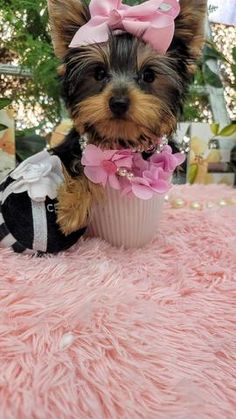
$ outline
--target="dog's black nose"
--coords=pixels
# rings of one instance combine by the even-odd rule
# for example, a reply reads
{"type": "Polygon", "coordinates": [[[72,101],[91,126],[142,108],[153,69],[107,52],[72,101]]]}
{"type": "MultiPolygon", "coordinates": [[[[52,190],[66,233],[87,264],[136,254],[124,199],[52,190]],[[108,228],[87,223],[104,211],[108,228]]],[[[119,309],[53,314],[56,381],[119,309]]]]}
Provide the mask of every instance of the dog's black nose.
{"type": "Polygon", "coordinates": [[[130,99],[127,97],[112,97],[109,102],[109,106],[112,112],[115,116],[122,116],[126,113],[129,108],[130,103],[130,99]]]}

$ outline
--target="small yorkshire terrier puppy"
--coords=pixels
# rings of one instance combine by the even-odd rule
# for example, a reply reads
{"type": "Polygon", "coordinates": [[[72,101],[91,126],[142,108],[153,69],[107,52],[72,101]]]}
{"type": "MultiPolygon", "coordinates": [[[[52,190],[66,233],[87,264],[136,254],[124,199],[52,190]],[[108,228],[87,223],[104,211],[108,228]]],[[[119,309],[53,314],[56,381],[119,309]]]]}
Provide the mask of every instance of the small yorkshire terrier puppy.
{"type": "MultiPolygon", "coordinates": [[[[67,172],[67,179],[59,194],[58,219],[63,233],[69,234],[85,223],[92,200],[98,198],[98,190],[84,177],[81,163],[81,142],[85,133],[89,142],[104,148],[131,148],[147,152],[153,148],[157,137],[170,136],[174,132],[194,70],[196,61],[200,54],[204,38],[204,26],[207,0],[179,0],[180,11],[175,20],[175,26],[173,37],[166,52],[160,52],[144,40],[129,33],[117,33],[110,28],[109,36],[106,42],[96,43],[70,48],[70,44],[77,31],[91,19],[89,7],[78,0],[48,0],[53,42],[56,54],[63,61],[59,71],[61,79],[63,97],[74,123],[74,127],[63,144],[53,151],[61,158],[67,172]]],[[[173,6],[175,2],[168,1],[150,0],[156,9],[160,6],[173,6]]],[[[121,3],[116,0],[105,0],[113,10],[114,3],[121,3]]],[[[100,0],[101,6],[104,0],[100,0]]]]}
{"type": "MultiPolygon", "coordinates": [[[[91,0],[89,7],[80,0],[48,0],[48,5],[52,35],[55,52],[62,62],[59,68],[63,97],[75,126],[62,144],[50,151],[50,155],[54,158],[58,157],[63,167],[63,181],[55,200],[45,202],[47,215],[42,207],[32,206],[36,221],[27,216],[30,212],[30,205],[23,192],[22,180],[24,176],[22,169],[17,169],[1,188],[3,192],[2,213],[5,224],[0,225],[0,241],[4,239],[9,229],[18,242],[12,245],[13,237],[7,241],[17,252],[27,248],[51,252],[55,252],[71,246],[83,233],[92,204],[100,198],[103,188],[90,182],[85,176],[81,161],[84,143],[94,144],[103,149],[130,149],[140,151],[145,159],[155,151],[158,138],[171,136],[175,130],[194,68],[195,63],[200,54],[204,36],[204,25],[207,0],[149,0],[139,5],[131,7],[121,3],[121,0],[91,0]],[[49,238],[40,238],[40,221],[49,238]],[[27,233],[22,238],[22,223],[27,233]],[[23,218],[17,223],[20,213],[23,218]],[[20,200],[18,193],[22,192],[20,200]],[[1,226],[3,231],[1,239],[1,226]]],[[[51,159],[47,166],[54,165],[54,180],[61,176],[57,161],[51,159]]],[[[32,198],[39,193],[28,186],[28,195],[32,198]]],[[[55,199],[54,190],[46,195],[55,199]]]]}

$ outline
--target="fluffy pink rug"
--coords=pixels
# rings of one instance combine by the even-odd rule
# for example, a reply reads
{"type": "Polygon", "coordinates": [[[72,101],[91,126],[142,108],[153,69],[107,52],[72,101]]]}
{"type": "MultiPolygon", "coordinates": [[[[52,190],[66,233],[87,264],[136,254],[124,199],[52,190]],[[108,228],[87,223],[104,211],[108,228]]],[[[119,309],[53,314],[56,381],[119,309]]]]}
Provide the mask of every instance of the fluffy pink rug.
{"type": "Polygon", "coordinates": [[[84,241],[66,253],[54,257],[36,258],[15,255],[5,250],[0,250],[0,419],[7,419],[134,419],[138,418],[153,419],[229,419],[236,416],[236,205],[233,205],[236,192],[222,187],[197,187],[175,187],[170,199],[183,198],[188,201],[183,209],[174,209],[167,203],[160,231],[153,243],[140,250],[125,251],[112,248],[107,244],[96,239],[84,241]],[[193,199],[205,207],[199,210],[190,209],[193,199]]]}

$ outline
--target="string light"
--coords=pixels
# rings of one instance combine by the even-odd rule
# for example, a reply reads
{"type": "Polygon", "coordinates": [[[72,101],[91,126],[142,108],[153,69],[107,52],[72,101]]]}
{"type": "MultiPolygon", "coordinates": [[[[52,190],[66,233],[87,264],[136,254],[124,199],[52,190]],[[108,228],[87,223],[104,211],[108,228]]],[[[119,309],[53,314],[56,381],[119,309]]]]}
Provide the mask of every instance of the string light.
{"type": "Polygon", "coordinates": [[[217,49],[223,53],[228,62],[221,62],[220,67],[224,88],[224,92],[227,108],[229,115],[232,120],[236,120],[235,94],[235,85],[236,81],[233,73],[231,65],[229,63],[233,64],[232,50],[236,43],[236,31],[234,26],[228,26],[221,24],[212,24],[212,32],[213,40],[216,45],[217,49]]]}

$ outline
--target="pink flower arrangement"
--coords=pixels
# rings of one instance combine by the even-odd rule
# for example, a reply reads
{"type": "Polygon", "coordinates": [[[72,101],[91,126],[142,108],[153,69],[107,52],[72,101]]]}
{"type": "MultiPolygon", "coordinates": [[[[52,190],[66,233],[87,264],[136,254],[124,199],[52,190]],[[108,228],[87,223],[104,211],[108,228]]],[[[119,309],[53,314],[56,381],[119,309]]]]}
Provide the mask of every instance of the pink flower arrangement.
{"type": "Polygon", "coordinates": [[[166,193],[170,187],[170,179],[173,172],[177,166],[184,162],[185,156],[180,153],[172,154],[172,150],[170,146],[165,146],[162,152],[153,154],[148,160],[144,160],[141,153],[130,151],[132,150],[102,150],[95,145],[89,144],[85,149],[82,159],[82,163],[86,177],[92,182],[96,184],[102,184],[104,188],[108,185],[117,190],[121,190],[123,196],[132,194],[141,199],[146,200],[152,198],[155,193],[162,194],[166,193]]]}

